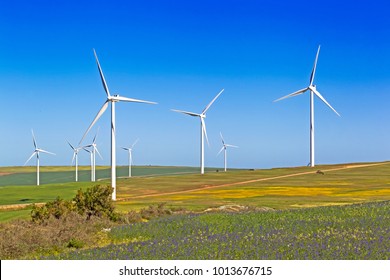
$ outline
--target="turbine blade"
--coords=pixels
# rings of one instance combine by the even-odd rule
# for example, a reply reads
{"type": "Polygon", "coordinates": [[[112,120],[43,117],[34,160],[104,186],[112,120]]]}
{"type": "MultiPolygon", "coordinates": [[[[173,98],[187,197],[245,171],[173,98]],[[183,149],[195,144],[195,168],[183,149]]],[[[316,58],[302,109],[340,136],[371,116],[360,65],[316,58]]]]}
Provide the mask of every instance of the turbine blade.
{"type": "Polygon", "coordinates": [[[313,83],[316,70],[316,67],[317,63],[320,50],[320,46],[319,45],[317,52],[313,67],[310,78],[310,85],[311,87],[313,83]]]}
{"type": "Polygon", "coordinates": [[[134,146],[135,146],[139,139],[137,138],[135,142],[132,144],[131,148],[132,150],[134,146]]]}
{"type": "Polygon", "coordinates": [[[177,112],[189,115],[192,116],[199,117],[202,115],[195,113],[186,111],[171,109],[171,111],[177,112]]]}
{"type": "Polygon", "coordinates": [[[208,146],[210,146],[207,134],[205,122],[203,117],[199,118],[201,119],[202,130],[205,135],[208,146]]]}
{"type": "Polygon", "coordinates": [[[119,96],[115,96],[111,98],[118,101],[132,102],[141,103],[153,104],[157,104],[158,103],[154,102],[142,100],[130,98],[119,96]]]}
{"type": "Polygon", "coordinates": [[[31,130],[32,134],[33,142],[35,150],[37,147],[37,145],[33,130],[31,130]]]}
{"type": "Polygon", "coordinates": [[[295,96],[299,95],[303,93],[309,89],[310,88],[305,88],[300,90],[299,90],[290,94],[285,96],[273,101],[273,102],[277,102],[284,99],[295,96]]]}
{"type": "Polygon", "coordinates": [[[223,145],[225,144],[223,137],[221,132],[220,131],[220,135],[223,145]]]}
{"type": "Polygon", "coordinates": [[[205,108],[202,112],[202,114],[205,114],[208,110],[210,107],[214,102],[222,93],[224,90],[223,88],[216,96],[205,108]]]}
{"type": "Polygon", "coordinates": [[[130,149],[131,148],[121,147],[123,149],[129,151],[130,149]]]}
{"type": "Polygon", "coordinates": [[[57,154],[41,149],[37,149],[38,152],[46,153],[47,154],[55,155],[57,154]]]}
{"type": "Polygon", "coordinates": [[[79,146],[87,134],[96,122],[101,116],[105,111],[107,109],[109,100],[107,100],[103,105],[99,111],[95,118],[88,128],[86,132],[84,134],[82,138],[79,143],[79,146]]]}
{"type": "Polygon", "coordinates": [[[35,150],[32,154],[24,164],[24,167],[26,165],[37,152],[35,150]]]}
{"type": "Polygon", "coordinates": [[[103,159],[99,151],[95,145],[95,149],[94,147],[95,150],[98,154],[102,160],[103,160],[103,159]]]}
{"type": "Polygon", "coordinates": [[[73,155],[71,165],[73,165],[76,155],[76,152],[74,152],[73,155]]]}
{"type": "Polygon", "coordinates": [[[71,145],[69,141],[67,141],[67,142],[71,148],[75,151],[76,149],[71,145]]]}
{"type": "Polygon", "coordinates": [[[82,147],[82,149],[89,153],[90,153],[92,152],[84,147],[82,147]]]}
{"type": "Polygon", "coordinates": [[[93,49],[94,54],[98,68],[102,83],[105,91],[107,95],[107,97],[110,97],[110,95],[108,87],[106,81],[104,77],[103,72],[100,65],[95,49],[93,49]]]}
{"type": "Polygon", "coordinates": [[[98,127],[97,131],[93,139],[93,143],[95,143],[97,137],[100,127],[98,127]]]}
{"type": "Polygon", "coordinates": [[[227,147],[240,148],[238,146],[227,144],[224,145],[227,147]]]}
{"type": "Polygon", "coordinates": [[[225,149],[224,145],[218,153],[217,156],[225,149]]]}
{"type": "Polygon", "coordinates": [[[318,97],[331,109],[339,116],[341,115],[328,103],[325,99],[315,88],[311,88],[311,89],[317,96],[318,97]]]}

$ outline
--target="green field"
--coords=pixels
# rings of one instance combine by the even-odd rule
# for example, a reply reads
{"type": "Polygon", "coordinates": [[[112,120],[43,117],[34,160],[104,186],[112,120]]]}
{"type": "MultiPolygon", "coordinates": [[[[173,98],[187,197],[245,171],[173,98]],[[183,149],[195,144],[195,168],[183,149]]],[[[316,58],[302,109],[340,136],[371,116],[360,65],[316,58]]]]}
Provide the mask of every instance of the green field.
{"type": "MultiPolygon", "coordinates": [[[[8,186],[15,185],[13,186],[26,185],[36,185],[36,167],[0,167],[0,175],[3,174],[0,178],[0,186],[8,186]]],[[[75,181],[75,171],[74,167],[62,166],[42,166],[40,169],[40,181],[41,185],[63,183],[67,183],[75,181]]],[[[172,174],[178,173],[181,174],[198,172],[199,168],[189,167],[141,166],[133,166],[132,171],[132,176],[152,176],[172,174]]],[[[78,178],[80,182],[89,182],[91,177],[90,168],[89,166],[79,166],[78,178]]],[[[110,177],[111,171],[109,167],[105,166],[96,166],[96,180],[102,180],[110,177]]],[[[128,177],[128,167],[124,166],[117,166],[117,177],[128,177]]],[[[210,168],[206,170],[216,170],[210,168]]]]}
{"type": "MultiPolygon", "coordinates": [[[[390,162],[366,165],[360,164],[347,164],[318,166],[314,169],[307,167],[269,169],[259,170],[233,170],[229,172],[216,172],[215,168],[202,175],[198,174],[198,168],[178,167],[134,167],[132,178],[119,178],[117,182],[117,199],[116,206],[119,211],[135,210],[163,202],[171,207],[182,208],[199,211],[226,205],[242,205],[256,207],[266,207],[276,209],[286,209],[316,206],[339,205],[362,202],[390,200],[390,162]],[[325,174],[317,174],[316,170],[322,170],[325,174]]],[[[53,200],[58,196],[65,199],[71,199],[80,188],[86,188],[96,184],[111,184],[108,179],[93,183],[88,181],[89,170],[81,170],[80,175],[85,181],[73,183],[74,171],[69,167],[42,167],[41,177],[42,185],[38,186],[33,185],[35,180],[35,169],[31,167],[17,168],[1,168],[0,172],[14,174],[0,176],[0,204],[3,208],[0,212],[0,221],[8,220],[14,217],[28,217],[29,209],[10,209],[9,205],[41,203],[53,200]]],[[[109,169],[105,167],[99,167],[97,173],[98,178],[109,178],[109,169]]],[[[126,176],[128,167],[118,167],[118,176],[126,176]]]]}

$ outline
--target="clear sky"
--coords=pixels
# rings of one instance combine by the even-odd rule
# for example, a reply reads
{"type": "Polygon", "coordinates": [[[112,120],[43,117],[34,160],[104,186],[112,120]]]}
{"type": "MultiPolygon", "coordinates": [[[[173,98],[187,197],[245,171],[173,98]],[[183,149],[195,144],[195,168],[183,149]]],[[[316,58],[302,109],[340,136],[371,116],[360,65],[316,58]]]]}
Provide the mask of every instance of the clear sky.
{"type": "MultiPolygon", "coordinates": [[[[79,1],[3,1],[0,11],[0,93],[1,97],[0,126],[0,166],[23,165],[34,150],[30,132],[33,128],[39,146],[58,155],[41,155],[41,165],[70,165],[72,152],[65,140],[77,144],[105,100],[105,96],[92,51],[95,48],[111,92],[132,98],[154,101],[159,105],[117,103],[117,164],[127,164],[127,153],[119,148],[140,139],[133,151],[134,164],[199,166],[200,124],[199,119],[169,111],[178,109],[200,113],[221,89],[226,89],[208,111],[206,122],[210,146],[205,148],[205,166],[223,166],[223,156],[217,154],[221,147],[220,131],[228,144],[240,146],[227,152],[229,167],[258,168],[306,165],[309,161],[309,93],[274,103],[275,99],[307,86],[317,49],[321,45],[315,81],[318,90],[339,113],[339,117],[317,98],[315,102],[316,163],[333,163],[390,160],[390,35],[389,1],[260,1],[231,0],[163,1],[79,1]]],[[[100,126],[97,143],[104,160],[97,158],[97,165],[110,163],[110,110],[107,110],[82,144],[88,144],[100,126]]],[[[81,153],[80,164],[89,165],[89,154],[81,153]]]]}

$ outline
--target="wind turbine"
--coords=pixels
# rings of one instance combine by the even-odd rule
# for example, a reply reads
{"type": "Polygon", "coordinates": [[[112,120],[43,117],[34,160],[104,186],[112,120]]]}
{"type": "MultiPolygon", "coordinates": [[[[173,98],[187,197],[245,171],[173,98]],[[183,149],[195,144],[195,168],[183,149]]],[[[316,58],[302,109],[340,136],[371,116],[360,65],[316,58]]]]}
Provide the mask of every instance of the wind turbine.
{"type": "Polygon", "coordinates": [[[274,101],[275,102],[279,101],[283,99],[299,95],[309,90],[310,92],[310,166],[313,167],[315,166],[314,147],[314,95],[315,95],[320,99],[331,109],[339,116],[340,116],[338,112],[334,109],[316,89],[316,85],[313,85],[314,78],[316,70],[316,67],[320,49],[319,45],[318,49],[314,63],[314,65],[311,73],[309,86],[305,88],[299,90],[290,94],[280,98],[274,101]]]}
{"type": "Polygon", "coordinates": [[[138,139],[129,147],[123,147],[121,148],[128,151],[128,156],[129,156],[128,160],[129,164],[129,176],[127,177],[131,177],[131,173],[132,161],[132,150],[135,145],[138,141],[138,139]]]}
{"type": "Polygon", "coordinates": [[[93,140],[92,144],[90,144],[83,147],[86,148],[90,148],[93,150],[89,151],[88,149],[88,152],[91,152],[91,160],[92,158],[91,165],[92,163],[91,168],[92,168],[91,172],[91,181],[95,182],[96,180],[96,154],[97,152],[101,159],[103,159],[100,153],[97,148],[96,139],[98,133],[98,131],[93,139],[93,140]]]}
{"type": "Polygon", "coordinates": [[[90,158],[91,172],[91,181],[94,181],[93,165],[93,155],[92,151],[89,150],[84,147],[83,146],[83,150],[84,150],[90,154],[90,158]]]}
{"type": "Polygon", "coordinates": [[[79,147],[75,148],[71,145],[69,141],[67,141],[67,142],[73,151],[72,165],[75,160],[75,180],[77,183],[78,179],[78,155],[79,151],[83,148],[81,147],[79,147]]]}
{"type": "Polygon", "coordinates": [[[223,138],[222,133],[220,133],[221,138],[223,146],[217,155],[219,155],[223,150],[224,152],[224,170],[226,173],[227,169],[227,147],[239,148],[238,147],[238,146],[227,144],[225,142],[223,138]]]}
{"type": "Polygon", "coordinates": [[[178,112],[181,113],[195,117],[199,117],[201,122],[201,138],[200,155],[201,153],[200,158],[201,174],[204,174],[204,135],[209,144],[207,135],[205,122],[204,120],[206,117],[206,113],[214,102],[221,94],[224,90],[223,88],[215,97],[204,109],[201,114],[185,111],[172,109],[172,111],[178,112]]]}
{"type": "Polygon", "coordinates": [[[110,102],[111,104],[111,186],[113,189],[112,200],[116,201],[116,142],[115,137],[116,133],[115,128],[115,103],[121,101],[128,102],[132,102],[152,104],[157,104],[154,102],[134,99],[121,96],[117,95],[111,95],[107,84],[105,79],[97,56],[95,50],[93,50],[102,83],[102,84],[107,96],[106,100],[90,125],[80,141],[80,145],[83,140],[89,131],[106,110],[110,102]]]}
{"type": "Polygon", "coordinates": [[[40,169],[39,160],[39,153],[43,153],[55,155],[54,153],[49,152],[42,149],[38,148],[33,131],[32,129],[32,134],[33,142],[35,150],[34,151],[27,161],[25,162],[24,166],[29,162],[34,155],[36,155],[37,161],[37,185],[38,187],[40,183],[39,176],[39,167],[40,169]]]}

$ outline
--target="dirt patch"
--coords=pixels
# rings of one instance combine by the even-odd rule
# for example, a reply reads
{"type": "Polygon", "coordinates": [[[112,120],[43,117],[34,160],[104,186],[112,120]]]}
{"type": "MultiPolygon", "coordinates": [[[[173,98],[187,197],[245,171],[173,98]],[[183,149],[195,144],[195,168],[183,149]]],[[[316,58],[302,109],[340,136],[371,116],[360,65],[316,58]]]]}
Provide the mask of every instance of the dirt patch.
{"type": "Polygon", "coordinates": [[[213,208],[209,208],[203,211],[203,212],[207,213],[212,212],[226,212],[230,213],[247,212],[259,212],[272,211],[276,211],[272,208],[266,207],[254,207],[238,205],[225,205],[221,206],[213,208]]]}
{"type": "Polygon", "coordinates": [[[0,172],[0,176],[4,176],[9,175],[14,173],[6,172],[0,172]]]}
{"type": "MultiPolygon", "coordinates": [[[[29,204],[21,204],[5,205],[0,205],[0,210],[18,210],[26,208],[31,205],[33,205],[28,203],[29,204]]],[[[44,205],[46,203],[35,203],[35,205],[40,206],[44,205]]]]}

